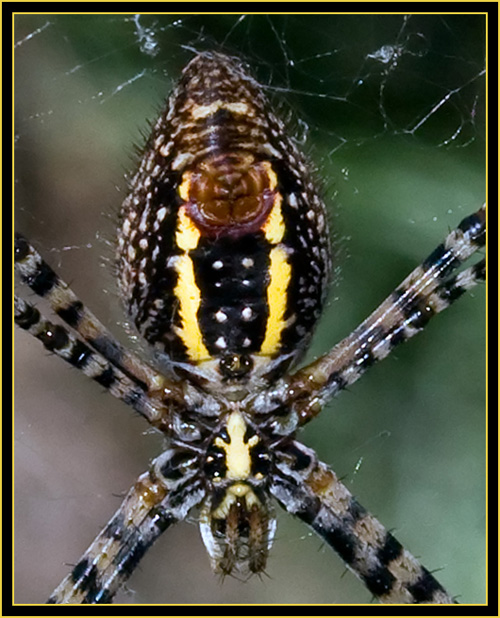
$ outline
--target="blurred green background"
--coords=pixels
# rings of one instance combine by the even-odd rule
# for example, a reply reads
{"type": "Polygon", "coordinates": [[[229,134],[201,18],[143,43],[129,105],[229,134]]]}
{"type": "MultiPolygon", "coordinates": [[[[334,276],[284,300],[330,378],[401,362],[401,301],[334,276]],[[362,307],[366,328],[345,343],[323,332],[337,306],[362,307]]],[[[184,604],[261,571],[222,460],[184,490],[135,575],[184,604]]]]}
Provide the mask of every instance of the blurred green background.
{"type": "MultiPolygon", "coordinates": [[[[139,145],[184,66],[198,50],[217,49],[244,59],[289,123],[318,170],[330,212],[336,255],[336,274],[329,303],[307,358],[323,353],[359,323],[423,259],[462,218],[479,207],[485,199],[485,22],[481,15],[291,15],[287,16],[197,15],[18,15],[15,20],[16,214],[18,228],[31,238],[92,310],[124,341],[128,341],[110,266],[116,213],[124,196],[124,173],[134,168],[133,144],[139,145]]],[[[482,603],[485,598],[485,482],[484,289],[480,287],[430,324],[428,328],[338,398],[300,437],[334,468],[361,502],[426,565],[461,603],[482,603]]],[[[16,333],[16,602],[42,603],[119,505],[119,499],[162,447],[160,440],[134,415],[83,376],[54,359],[24,333],[16,333]]],[[[116,601],[127,603],[370,603],[370,596],[334,553],[299,523],[282,514],[266,576],[245,583],[229,578],[222,584],[212,575],[194,520],[165,533],[116,601]]]]}

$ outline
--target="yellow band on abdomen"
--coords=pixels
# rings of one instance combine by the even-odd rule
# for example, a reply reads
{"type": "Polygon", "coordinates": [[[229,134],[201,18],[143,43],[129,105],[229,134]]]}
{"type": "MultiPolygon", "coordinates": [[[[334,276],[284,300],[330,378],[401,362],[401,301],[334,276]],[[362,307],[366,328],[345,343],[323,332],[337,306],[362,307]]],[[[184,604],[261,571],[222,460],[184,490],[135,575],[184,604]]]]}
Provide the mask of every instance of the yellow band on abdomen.
{"type": "Polygon", "coordinates": [[[272,249],[270,253],[270,264],[269,269],[270,281],[267,290],[267,298],[269,313],[264,340],[260,349],[260,353],[264,355],[271,355],[278,350],[282,332],[286,325],[284,318],[287,304],[287,289],[291,279],[291,275],[292,271],[291,266],[287,259],[287,253],[284,248],[277,246],[272,249]]]}
{"type": "Polygon", "coordinates": [[[200,290],[196,284],[194,273],[193,263],[190,257],[186,254],[177,257],[175,267],[178,274],[178,280],[174,292],[180,304],[179,313],[181,320],[181,326],[174,327],[176,332],[186,347],[188,355],[191,361],[197,362],[209,359],[210,355],[203,342],[201,330],[200,330],[197,316],[201,300],[200,290]]]}
{"type": "Polygon", "coordinates": [[[201,301],[201,293],[195,279],[193,262],[187,251],[196,248],[201,234],[192,221],[187,215],[184,207],[180,207],[179,212],[176,239],[178,247],[186,252],[182,255],[176,257],[175,266],[178,277],[174,293],[179,302],[179,315],[181,319],[181,326],[174,327],[176,333],[181,339],[187,349],[187,353],[191,361],[196,362],[209,359],[210,355],[203,342],[198,320],[198,312],[201,301]]]}

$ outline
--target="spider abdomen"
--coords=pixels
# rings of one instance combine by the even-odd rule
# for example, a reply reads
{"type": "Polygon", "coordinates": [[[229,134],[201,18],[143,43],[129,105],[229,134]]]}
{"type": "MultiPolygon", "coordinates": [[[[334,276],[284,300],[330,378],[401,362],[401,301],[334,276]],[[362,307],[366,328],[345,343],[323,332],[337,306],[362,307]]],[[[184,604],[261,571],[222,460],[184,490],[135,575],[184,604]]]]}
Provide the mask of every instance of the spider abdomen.
{"type": "Polygon", "coordinates": [[[270,107],[261,87],[246,73],[240,63],[222,54],[207,53],[197,56],[185,69],[181,80],[153,131],[123,207],[118,252],[120,287],[128,311],[143,337],[174,361],[189,364],[215,384],[266,381],[285,371],[306,346],[322,308],[329,271],[328,233],[325,210],[303,158],[270,107]]]}

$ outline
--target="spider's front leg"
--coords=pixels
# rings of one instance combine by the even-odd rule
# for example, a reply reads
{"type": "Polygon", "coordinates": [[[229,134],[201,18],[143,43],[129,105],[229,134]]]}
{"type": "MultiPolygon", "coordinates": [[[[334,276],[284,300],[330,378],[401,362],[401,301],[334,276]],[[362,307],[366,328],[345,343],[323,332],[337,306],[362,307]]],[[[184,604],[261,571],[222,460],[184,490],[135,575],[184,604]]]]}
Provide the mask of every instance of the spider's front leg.
{"type": "Polygon", "coordinates": [[[98,319],[82,302],[74,293],[65,281],[61,279],[26,238],[16,232],[14,247],[14,258],[15,268],[22,282],[30,287],[35,294],[48,301],[53,311],[73,330],[80,336],[86,344],[101,354],[111,364],[142,388],[155,389],[159,383],[166,383],[165,378],[143,360],[139,358],[129,350],[124,348],[98,319]]]}
{"type": "Polygon", "coordinates": [[[275,452],[276,460],[276,469],[272,476],[270,491],[284,508],[305,522],[329,545],[339,554],[349,569],[359,577],[370,591],[383,603],[428,604],[450,604],[455,602],[427,569],[420,564],[379,522],[361,506],[328,466],[318,461],[314,452],[298,442],[290,440],[275,452]]]}
{"type": "Polygon", "coordinates": [[[19,297],[14,296],[14,318],[16,325],[27,331],[40,341],[46,349],[55,354],[96,382],[114,396],[133,408],[155,428],[168,434],[177,415],[172,412],[184,408],[183,394],[178,386],[165,380],[163,384],[157,379],[157,389],[147,391],[144,384],[131,378],[106,358],[94,350],[65,327],[47,320],[35,306],[19,297]]]}
{"type": "Polygon", "coordinates": [[[388,356],[396,346],[406,341],[421,331],[433,316],[446,309],[467,291],[486,278],[486,259],[482,259],[472,266],[452,276],[459,267],[486,243],[486,209],[484,205],[480,210],[464,219],[428,257],[421,265],[417,267],[375,311],[349,335],[324,356],[297,372],[285,381],[283,401],[296,412],[298,425],[303,425],[316,416],[330,398],[359,379],[370,366],[388,356]]]}
{"type": "Polygon", "coordinates": [[[129,578],[148,549],[167,528],[186,517],[190,509],[199,504],[205,495],[204,484],[198,475],[196,454],[174,448],[165,452],[153,462],[149,471],[140,476],[118,510],[87,550],[70,573],[54,591],[47,603],[52,604],[110,604],[114,596],[124,582],[129,578]]]}

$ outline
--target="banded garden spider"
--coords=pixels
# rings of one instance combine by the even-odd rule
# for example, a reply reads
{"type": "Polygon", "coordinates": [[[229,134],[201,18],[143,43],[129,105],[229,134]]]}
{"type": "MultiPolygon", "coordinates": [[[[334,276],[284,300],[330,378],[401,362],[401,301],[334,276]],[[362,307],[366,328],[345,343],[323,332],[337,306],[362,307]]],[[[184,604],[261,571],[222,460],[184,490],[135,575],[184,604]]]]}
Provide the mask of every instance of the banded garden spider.
{"type": "Polygon", "coordinates": [[[485,242],[485,209],[465,219],[437,250],[366,321],[329,354],[289,377],[281,377],[308,339],[323,300],[328,268],[326,230],[323,209],[302,159],[256,85],[237,62],[219,54],[202,54],[189,64],[169,107],[171,114],[159,122],[147,146],[142,165],[123,210],[120,249],[121,288],[134,320],[149,342],[162,345],[177,362],[175,378],[160,373],[121,348],[21,236],[16,242],[16,262],[22,280],[51,303],[52,309],[75,331],[76,339],[65,328],[45,322],[33,305],[16,298],[16,322],[146,417],[152,425],[169,436],[176,449],[163,452],[123,502],[137,528],[123,525],[122,509],[49,600],[58,603],[108,603],[158,534],[202,502],[202,533],[215,571],[225,575],[245,568],[254,573],[263,572],[275,529],[267,492],[320,533],[382,602],[453,603],[435,579],[356,502],[335,475],[308,449],[292,441],[296,430],[317,414],[326,400],[358,379],[366,369],[420,329],[437,313],[484,277],[484,259],[456,276],[451,273],[485,242]],[[161,279],[158,288],[167,300],[152,295],[151,265],[159,256],[175,276],[161,279]],[[252,287],[252,295],[227,289],[223,300],[213,292],[219,283],[252,287]],[[172,216],[167,228],[175,232],[166,256],[157,239],[167,233],[161,225],[172,216]],[[206,285],[214,271],[223,271],[229,264],[231,275],[206,285]],[[305,269],[296,256],[300,249],[307,255],[309,269],[305,269]],[[170,144],[170,137],[177,128],[180,143],[170,144]],[[148,204],[157,197],[161,193],[148,220],[148,204]],[[254,279],[242,279],[243,269],[254,273],[254,279]],[[167,178],[158,162],[160,156],[166,161],[167,178]],[[161,176],[162,188],[148,189],[161,176]],[[244,322],[260,320],[249,331],[244,322]],[[265,260],[255,271],[251,270],[263,255],[265,260]],[[191,139],[199,159],[192,156],[191,139]],[[299,279],[312,277],[306,285],[299,279]]]}

